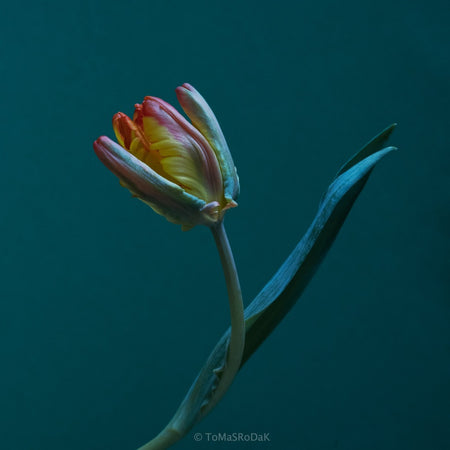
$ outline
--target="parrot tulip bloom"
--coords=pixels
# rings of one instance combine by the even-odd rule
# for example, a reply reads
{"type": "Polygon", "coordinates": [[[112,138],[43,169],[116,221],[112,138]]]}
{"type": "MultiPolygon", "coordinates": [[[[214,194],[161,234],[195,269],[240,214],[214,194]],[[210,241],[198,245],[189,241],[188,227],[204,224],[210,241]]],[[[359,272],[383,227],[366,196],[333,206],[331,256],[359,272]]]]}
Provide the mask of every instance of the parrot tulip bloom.
{"type": "Polygon", "coordinates": [[[120,180],[122,185],[128,188],[132,193],[170,221],[182,225],[183,229],[188,229],[198,224],[213,225],[221,221],[226,210],[237,205],[235,201],[239,193],[239,183],[235,167],[226,142],[215,115],[201,95],[188,83],[176,89],[178,99],[184,111],[191,120],[192,125],[172,106],[157,97],[145,97],[143,104],[136,104],[133,119],[120,112],[113,116],[113,126],[119,145],[104,135],[94,143],[94,150],[100,159],[120,180]]]}

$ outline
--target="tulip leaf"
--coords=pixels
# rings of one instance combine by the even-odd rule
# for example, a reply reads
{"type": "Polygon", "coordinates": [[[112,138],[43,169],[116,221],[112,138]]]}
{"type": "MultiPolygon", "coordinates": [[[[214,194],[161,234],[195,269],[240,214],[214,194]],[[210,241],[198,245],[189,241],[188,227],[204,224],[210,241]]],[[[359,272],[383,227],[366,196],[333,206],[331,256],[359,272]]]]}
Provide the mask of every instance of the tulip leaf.
{"type": "Polygon", "coordinates": [[[359,151],[344,164],[336,175],[335,179],[340,175],[368,156],[370,156],[384,147],[395,128],[397,124],[395,123],[389,126],[381,132],[370,141],[359,151]]]}
{"type": "Polygon", "coordinates": [[[324,257],[334,241],[352,206],[365,184],[375,165],[387,154],[393,151],[396,147],[389,147],[381,149],[394,129],[395,124],[387,128],[368,143],[343,166],[321,200],[318,213],[307,231],[292,253],[274,276],[253,301],[245,310],[246,324],[246,341],[242,365],[278,324],[298,299],[313,276],[324,257]]]}
{"type": "MultiPolygon", "coordinates": [[[[351,208],[364,186],[375,165],[385,156],[396,148],[394,147],[383,148],[395,125],[391,125],[368,143],[342,167],[321,200],[318,211],[312,223],[299,243],[277,272],[245,310],[246,328],[245,347],[241,367],[250,357],[289,311],[299,298],[316,271],[335,239],[351,208]]],[[[189,405],[189,417],[184,416],[182,420],[185,433],[205,415],[203,410],[218,382],[217,370],[226,360],[230,329],[228,329],[213,350],[183,402],[184,405],[189,405]]]]}

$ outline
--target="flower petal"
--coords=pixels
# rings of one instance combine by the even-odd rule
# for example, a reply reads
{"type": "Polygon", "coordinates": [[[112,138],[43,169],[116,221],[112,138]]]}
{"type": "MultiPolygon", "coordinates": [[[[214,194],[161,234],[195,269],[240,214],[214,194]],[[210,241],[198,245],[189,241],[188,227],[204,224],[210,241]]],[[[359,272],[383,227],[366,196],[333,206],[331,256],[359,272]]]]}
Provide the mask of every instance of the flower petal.
{"type": "Polygon", "coordinates": [[[128,149],[129,149],[132,141],[136,136],[136,126],[132,120],[124,113],[118,112],[113,117],[113,128],[117,139],[120,145],[128,149]]]}
{"type": "Polygon", "coordinates": [[[131,191],[133,195],[148,204],[158,213],[164,216],[170,221],[182,225],[185,230],[200,223],[208,224],[215,220],[210,210],[201,211],[206,205],[205,201],[190,194],[177,185],[161,176],[121,146],[104,135],[94,142],[94,150],[101,161],[120,179],[121,183],[131,191]]]}
{"type": "Polygon", "coordinates": [[[218,162],[214,152],[204,137],[190,124],[170,105],[159,98],[151,97],[146,97],[142,105],[142,130],[149,142],[151,151],[159,154],[161,166],[164,172],[162,174],[182,187],[188,192],[208,202],[222,198],[223,192],[222,178],[218,162]]]}
{"type": "Polygon", "coordinates": [[[225,198],[230,202],[238,197],[239,193],[239,181],[235,167],[229,149],[222,131],[218,122],[213,112],[205,100],[195,88],[189,84],[186,83],[176,89],[177,97],[183,109],[194,125],[202,134],[206,138],[213,149],[219,162],[224,181],[224,190],[225,198]]]}
{"type": "Polygon", "coordinates": [[[113,120],[113,127],[119,144],[128,150],[137,158],[141,161],[145,163],[155,171],[161,175],[163,171],[160,160],[162,159],[159,154],[151,149],[150,143],[145,135],[142,126],[142,105],[136,104],[135,107],[135,111],[133,120],[123,113],[120,112],[114,115],[113,120]]]}

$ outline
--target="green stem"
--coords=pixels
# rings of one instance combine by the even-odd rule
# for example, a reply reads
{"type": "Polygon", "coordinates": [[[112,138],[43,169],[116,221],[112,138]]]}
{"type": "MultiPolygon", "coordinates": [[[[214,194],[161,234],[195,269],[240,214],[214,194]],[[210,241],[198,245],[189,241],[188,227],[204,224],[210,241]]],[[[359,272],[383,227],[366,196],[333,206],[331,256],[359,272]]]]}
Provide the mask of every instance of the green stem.
{"type": "Polygon", "coordinates": [[[222,264],[228,293],[231,323],[231,331],[226,364],[225,368],[216,390],[213,395],[210,401],[204,410],[202,416],[206,415],[219,401],[230,386],[240,367],[245,343],[245,329],[244,312],[242,296],[238,275],[234,259],[227,235],[222,221],[217,226],[211,229],[218,249],[222,264]]]}
{"type": "Polygon", "coordinates": [[[211,396],[211,376],[215,369],[219,369],[218,364],[221,362],[214,359],[214,350],[207,363],[194,383],[172,419],[162,431],[152,440],[137,450],[165,450],[180,439],[218,403],[230,386],[240,367],[245,343],[245,330],[244,311],[242,297],[238,275],[230,245],[222,222],[221,222],[211,229],[221,260],[228,292],[231,321],[231,330],[225,365],[220,371],[218,383],[211,396]]]}

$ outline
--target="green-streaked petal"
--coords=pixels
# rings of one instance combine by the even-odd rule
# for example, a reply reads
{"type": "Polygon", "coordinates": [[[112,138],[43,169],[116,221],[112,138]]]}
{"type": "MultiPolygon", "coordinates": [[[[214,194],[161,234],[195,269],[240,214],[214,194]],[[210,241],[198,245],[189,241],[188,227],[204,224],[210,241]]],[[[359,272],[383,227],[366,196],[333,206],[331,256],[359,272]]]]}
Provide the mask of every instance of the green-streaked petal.
{"type": "Polygon", "coordinates": [[[188,229],[198,224],[208,224],[214,222],[214,212],[207,208],[205,210],[206,202],[188,193],[184,189],[161,176],[121,146],[104,135],[94,142],[94,150],[101,161],[120,179],[121,183],[131,191],[133,195],[148,204],[158,213],[166,217],[169,221],[182,225],[183,229],[188,229]]]}
{"type": "Polygon", "coordinates": [[[176,93],[181,106],[194,125],[207,140],[213,149],[219,162],[224,182],[224,195],[227,201],[236,200],[239,194],[239,181],[232,157],[220,126],[213,112],[207,103],[197,90],[187,83],[186,83],[176,89],[176,93]]]}

